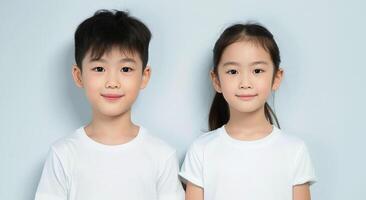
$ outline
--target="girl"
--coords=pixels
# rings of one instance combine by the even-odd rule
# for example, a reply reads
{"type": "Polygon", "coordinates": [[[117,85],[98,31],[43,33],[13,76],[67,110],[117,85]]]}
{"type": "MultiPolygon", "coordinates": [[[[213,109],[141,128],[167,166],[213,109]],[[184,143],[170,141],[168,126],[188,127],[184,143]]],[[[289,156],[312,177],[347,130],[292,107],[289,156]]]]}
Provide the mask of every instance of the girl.
{"type": "Polygon", "coordinates": [[[199,138],[192,144],[186,155],[180,174],[187,184],[186,189],[186,200],[232,200],[236,199],[261,200],[310,200],[309,185],[315,182],[315,176],[307,148],[302,140],[286,134],[281,131],[276,116],[266,101],[272,92],[279,88],[283,75],[283,70],[279,68],[280,60],[280,53],[272,34],[263,26],[256,24],[236,24],[226,29],[215,44],[213,57],[214,67],[211,73],[212,82],[216,92],[209,115],[209,125],[210,131],[199,138]]]}

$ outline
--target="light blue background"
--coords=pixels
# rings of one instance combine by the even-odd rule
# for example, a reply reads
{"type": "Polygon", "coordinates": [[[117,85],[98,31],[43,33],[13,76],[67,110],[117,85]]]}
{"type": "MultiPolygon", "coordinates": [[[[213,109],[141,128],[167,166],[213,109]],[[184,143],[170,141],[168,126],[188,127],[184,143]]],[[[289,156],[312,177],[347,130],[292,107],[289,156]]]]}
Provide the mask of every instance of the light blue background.
{"type": "Polygon", "coordinates": [[[340,1],[309,0],[305,1],[280,0],[274,1],[257,0],[219,1],[197,1],[193,0],[177,1],[139,1],[135,0],[119,1],[100,1],[96,0],[80,1],[21,1],[17,0],[7,1],[1,0],[0,5],[0,92],[0,200],[25,200],[33,198],[48,148],[55,140],[68,134],[88,121],[90,112],[83,92],[75,87],[71,78],[71,65],[74,61],[73,34],[78,24],[100,8],[129,10],[132,15],[138,17],[149,26],[153,34],[150,50],[150,61],[153,71],[151,82],[147,89],[142,92],[134,108],[134,119],[177,148],[181,159],[189,144],[206,129],[207,115],[213,92],[209,80],[208,72],[211,64],[211,51],[215,41],[224,28],[235,22],[258,21],[268,27],[276,37],[282,54],[282,66],[285,70],[285,80],[275,99],[275,109],[282,125],[283,130],[304,139],[309,147],[319,180],[312,188],[313,199],[327,200],[364,199],[366,195],[364,185],[366,164],[365,155],[365,105],[366,99],[364,78],[366,73],[365,58],[366,39],[365,14],[366,3],[360,0],[340,1]]]}

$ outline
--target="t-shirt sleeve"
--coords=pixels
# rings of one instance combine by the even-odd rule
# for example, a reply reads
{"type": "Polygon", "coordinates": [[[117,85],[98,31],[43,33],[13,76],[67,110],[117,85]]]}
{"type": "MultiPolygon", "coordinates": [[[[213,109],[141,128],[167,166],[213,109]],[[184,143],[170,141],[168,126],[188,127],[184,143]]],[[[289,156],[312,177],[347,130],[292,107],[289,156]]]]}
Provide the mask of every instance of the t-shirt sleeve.
{"type": "Polygon", "coordinates": [[[159,175],[157,186],[158,198],[158,200],[184,200],[184,191],[181,183],[179,180],[178,175],[179,167],[178,160],[176,154],[174,151],[164,163],[161,168],[159,175]]]}
{"type": "Polygon", "coordinates": [[[303,143],[298,152],[295,161],[293,181],[293,185],[298,185],[306,183],[312,184],[316,182],[316,177],[315,173],[310,156],[307,148],[305,144],[303,143]]]}
{"type": "Polygon", "coordinates": [[[186,154],[185,159],[181,168],[180,175],[184,182],[188,181],[198,186],[203,188],[203,170],[202,166],[203,158],[202,153],[199,149],[196,144],[192,144],[187,153],[186,154]]]}
{"type": "Polygon", "coordinates": [[[35,197],[35,200],[67,200],[67,174],[65,170],[65,166],[56,152],[52,147],[50,151],[49,151],[47,159],[45,163],[39,184],[37,190],[35,197]]]}

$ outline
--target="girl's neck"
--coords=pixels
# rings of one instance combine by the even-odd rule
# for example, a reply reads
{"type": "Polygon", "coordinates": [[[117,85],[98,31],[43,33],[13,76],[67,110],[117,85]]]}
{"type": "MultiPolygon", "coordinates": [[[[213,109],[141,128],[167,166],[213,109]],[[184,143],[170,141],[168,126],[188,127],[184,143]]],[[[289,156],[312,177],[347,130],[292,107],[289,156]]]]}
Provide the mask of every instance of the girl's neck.
{"type": "Polygon", "coordinates": [[[120,144],[125,143],[137,136],[139,129],[140,128],[131,121],[131,110],[129,110],[124,113],[120,115],[116,116],[110,117],[97,113],[93,113],[93,118],[91,122],[84,128],[88,136],[97,141],[104,144],[120,144]]]}
{"type": "Polygon", "coordinates": [[[256,140],[264,137],[268,135],[272,132],[273,127],[266,118],[264,111],[264,105],[261,108],[252,112],[245,112],[247,113],[240,112],[234,109],[230,108],[230,119],[225,126],[226,130],[231,137],[241,140],[256,140]]]}

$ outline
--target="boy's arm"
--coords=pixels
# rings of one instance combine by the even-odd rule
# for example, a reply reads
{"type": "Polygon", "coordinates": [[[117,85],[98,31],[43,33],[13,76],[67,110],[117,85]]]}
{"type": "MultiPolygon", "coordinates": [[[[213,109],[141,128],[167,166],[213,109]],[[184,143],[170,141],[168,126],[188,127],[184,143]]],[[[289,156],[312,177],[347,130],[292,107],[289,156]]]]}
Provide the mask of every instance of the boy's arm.
{"type": "Polygon", "coordinates": [[[47,159],[45,163],[40,181],[37,190],[35,197],[35,200],[67,200],[67,177],[65,169],[63,164],[60,158],[54,149],[51,148],[47,159]]]}
{"type": "Polygon", "coordinates": [[[293,186],[293,200],[311,200],[309,185],[308,183],[304,183],[306,184],[297,185],[293,186]]]}
{"type": "Polygon", "coordinates": [[[178,177],[179,166],[175,151],[166,161],[158,180],[157,185],[158,200],[183,200],[184,198],[184,191],[178,177]]]}

